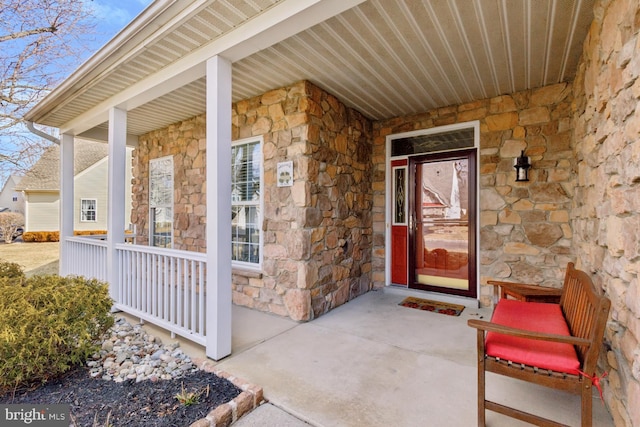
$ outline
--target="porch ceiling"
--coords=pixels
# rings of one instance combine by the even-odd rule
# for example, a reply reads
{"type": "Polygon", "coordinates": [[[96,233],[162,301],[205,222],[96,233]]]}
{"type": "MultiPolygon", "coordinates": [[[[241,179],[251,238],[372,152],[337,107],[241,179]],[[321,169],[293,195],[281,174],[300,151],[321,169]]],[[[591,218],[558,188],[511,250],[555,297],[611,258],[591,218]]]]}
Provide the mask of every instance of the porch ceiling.
{"type": "MultiPolygon", "coordinates": [[[[306,78],[338,97],[349,106],[376,120],[406,115],[573,79],[586,34],[593,17],[593,0],[366,0],[358,5],[311,26],[294,35],[248,55],[233,57],[233,101],[239,101],[306,78]]],[[[32,110],[28,119],[54,127],[63,127],[84,113],[144,79],[157,74],[190,53],[215,41],[285,1],[281,0],[239,0],[193,1],[186,9],[183,2],[160,0],[149,7],[159,9],[151,22],[141,26],[146,10],[134,23],[147,30],[129,31],[131,38],[119,41],[121,49],[115,49],[101,66],[75,78],[75,85],[53,94],[58,100],[32,110]]],[[[199,74],[174,90],[129,109],[128,133],[139,135],[205,112],[205,80],[199,74]]]]}

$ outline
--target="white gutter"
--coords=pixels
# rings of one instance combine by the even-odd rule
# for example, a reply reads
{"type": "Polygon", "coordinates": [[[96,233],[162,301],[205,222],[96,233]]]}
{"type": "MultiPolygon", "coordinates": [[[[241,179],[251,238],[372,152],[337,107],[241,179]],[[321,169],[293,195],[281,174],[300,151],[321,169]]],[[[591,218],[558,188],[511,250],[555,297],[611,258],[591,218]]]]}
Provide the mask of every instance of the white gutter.
{"type": "Polygon", "coordinates": [[[34,125],[32,121],[26,121],[26,125],[29,131],[34,134],[50,141],[58,145],[60,145],[60,140],[57,138],[34,127],[34,125]]]}

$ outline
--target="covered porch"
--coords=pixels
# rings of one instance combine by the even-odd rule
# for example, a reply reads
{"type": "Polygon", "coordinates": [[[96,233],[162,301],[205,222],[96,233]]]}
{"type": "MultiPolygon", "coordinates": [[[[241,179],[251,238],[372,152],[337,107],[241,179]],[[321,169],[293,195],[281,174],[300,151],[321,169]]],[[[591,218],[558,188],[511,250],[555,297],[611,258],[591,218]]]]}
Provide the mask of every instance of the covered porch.
{"type": "MultiPolygon", "coordinates": [[[[345,303],[346,310],[363,295],[390,290],[392,202],[390,136],[473,122],[477,169],[474,274],[469,279],[473,305],[490,305],[488,278],[529,281],[557,287],[567,261],[575,261],[613,301],[611,323],[607,329],[601,366],[611,373],[604,394],[617,422],[631,426],[640,415],[631,403],[640,395],[638,372],[637,240],[637,202],[639,125],[638,96],[637,5],[626,0],[465,1],[291,0],[157,0],[28,114],[27,120],[61,130],[61,274],[81,274],[109,281],[116,307],[205,346],[207,356],[218,361],[232,353],[232,301],[300,321],[311,321],[310,330],[345,303]],[[105,242],[73,237],[73,149],[75,136],[109,143],[109,234],[105,242]],[[262,214],[241,239],[233,240],[239,226],[232,224],[232,146],[246,139],[260,148],[260,191],[237,196],[247,206],[255,193],[254,210],[262,214]],[[151,205],[150,163],[170,156],[176,179],[162,205],[151,205]],[[170,234],[177,242],[166,248],[154,247],[151,217],[153,208],[172,209],[170,234]],[[516,182],[513,161],[523,150],[532,159],[531,182],[516,182]],[[125,146],[137,147],[133,182],[125,183],[125,146]],[[123,187],[132,185],[134,195],[132,219],[124,217],[123,187]],[[125,244],[127,221],[132,221],[137,244],[125,244]],[[278,185],[281,164],[292,178],[288,187],[278,185]],[[233,259],[243,243],[256,258],[233,259]]],[[[403,369],[430,370],[415,350],[399,357],[403,369]]],[[[373,332],[380,321],[363,314],[350,322],[373,332]]],[[[444,344],[437,339],[423,338],[427,357],[444,344]]],[[[380,349],[367,348],[368,356],[384,360],[380,349]]],[[[388,311],[390,325],[406,316],[388,311]]],[[[320,371],[342,368],[331,364],[331,354],[320,371]]],[[[452,348],[462,373],[465,359],[452,348]]],[[[473,376],[464,375],[468,389],[473,390],[473,376]]],[[[455,398],[461,390],[447,391],[447,399],[455,398]]],[[[441,385],[424,380],[428,390],[441,385]]]]}
{"type": "MultiPolygon", "coordinates": [[[[476,331],[466,325],[468,319],[490,316],[491,310],[466,308],[459,317],[438,314],[398,306],[404,296],[387,290],[370,292],[311,322],[302,323],[238,306],[233,307],[233,338],[232,355],[215,366],[237,377],[262,387],[268,402],[234,424],[238,427],[272,425],[293,427],[316,426],[369,426],[374,427],[436,425],[467,426],[476,425],[476,331]]],[[[490,375],[487,379],[488,391],[492,398],[548,417],[570,426],[579,426],[580,402],[577,396],[503,377],[490,375]]],[[[612,427],[614,422],[594,387],[593,402],[593,426],[612,427]]],[[[487,411],[487,425],[523,427],[527,424],[487,411]]],[[[181,348],[193,358],[204,358],[204,348],[180,339],[181,348]]],[[[171,339],[158,328],[148,326],[152,334],[166,341],[171,339]]]]}
{"type": "MultiPolygon", "coordinates": [[[[529,5],[487,0],[467,9],[463,3],[348,1],[269,1],[236,5],[229,1],[193,1],[183,10],[169,0],[156,1],[29,114],[36,122],[58,126],[61,133],[61,274],[81,274],[109,281],[117,308],[133,312],[198,341],[218,335],[208,346],[216,360],[229,354],[229,301],[301,320],[310,320],[366,292],[396,283],[390,276],[392,262],[390,230],[392,198],[390,160],[393,155],[387,135],[468,124],[475,129],[474,146],[483,183],[473,191],[476,200],[507,196],[513,200],[534,198],[533,191],[504,182],[512,178],[511,153],[532,144],[544,121],[543,145],[562,139],[562,147],[537,150],[541,163],[560,163],[558,159],[545,160],[546,151],[567,155],[569,91],[565,82],[574,75],[581,43],[592,15],[591,4],[547,2],[542,13],[529,5]],[[109,144],[109,176],[108,237],[103,243],[73,237],[71,214],[75,209],[72,168],[75,137],[101,140],[109,144]],[[231,193],[233,171],[229,147],[244,139],[260,140],[259,219],[236,241],[237,224],[228,231],[233,197],[252,197],[231,193]],[[167,160],[172,182],[159,207],[152,186],[152,162],[167,160]],[[125,182],[125,146],[135,146],[132,183],[125,182]],[[275,173],[286,163],[291,163],[291,187],[280,187],[275,173]],[[257,262],[234,258],[245,244],[251,246],[257,262]],[[166,224],[152,224],[156,208],[170,212],[166,224]],[[126,228],[133,228],[134,245],[124,246],[126,228]],[[133,200],[123,200],[121,188],[132,185],[133,200]],[[166,250],[156,247],[159,233],[164,235],[166,250]],[[496,148],[484,139],[499,139],[504,147],[496,148]],[[547,85],[553,88],[538,95],[530,91],[547,85]],[[125,217],[123,206],[133,203],[131,217],[125,217]],[[530,43],[536,37],[546,38],[544,46],[530,43]],[[520,35],[522,19],[527,21],[525,38],[520,35]],[[569,28],[556,24],[564,19],[573,21],[569,28]],[[500,187],[498,196],[485,182],[500,187]],[[493,15],[501,18],[493,31],[493,15]],[[561,110],[551,119],[550,109],[561,110]]],[[[500,253],[489,266],[472,270],[466,283],[470,305],[489,302],[481,284],[485,277],[508,274],[514,261],[500,253]]],[[[543,248],[534,241],[530,250],[548,259],[538,281],[560,279],[567,252],[564,248],[543,248]]],[[[475,203],[469,263],[477,266],[483,244],[477,230],[484,225],[482,203],[475,203]]],[[[551,198],[541,212],[567,209],[568,198],[551,198]]],[[[571,185],[567,160],[561,178],[549,186],[571,185]]],[[[537,182],[549,181],[542,168],[537,182]]],[[[562,245],[566,247],[569,233],[564,229],[562,245]]],[[[536,261],[524,263],[539,271],[536,261]]],[[[538,212],[527,212],[540,221],[538,212]]]]}

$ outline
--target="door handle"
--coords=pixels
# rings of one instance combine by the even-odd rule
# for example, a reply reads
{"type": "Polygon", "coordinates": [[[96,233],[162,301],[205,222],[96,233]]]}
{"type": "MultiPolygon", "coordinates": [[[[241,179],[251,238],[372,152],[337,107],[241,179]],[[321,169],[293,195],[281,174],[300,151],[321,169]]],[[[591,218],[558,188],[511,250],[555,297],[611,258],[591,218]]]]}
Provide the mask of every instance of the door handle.
{"type": "Polygon", "coordinates": [[[417,223],[414,212],[411,212],[410,216],[409,217],[409,228],[414,231],[418,230],[417,229],[417,223]]]}

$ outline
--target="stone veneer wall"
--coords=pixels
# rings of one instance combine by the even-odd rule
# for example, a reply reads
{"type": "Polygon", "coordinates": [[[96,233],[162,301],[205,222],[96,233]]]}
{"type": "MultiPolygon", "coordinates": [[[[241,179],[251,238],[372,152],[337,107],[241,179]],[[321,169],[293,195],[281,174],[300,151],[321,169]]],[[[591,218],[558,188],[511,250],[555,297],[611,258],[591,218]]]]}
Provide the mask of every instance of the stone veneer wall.
{"type": "MultiPolygon", "coordinates": [[[[480,267],[481,283],[485,284],[488,278],[507,279],[561,287],[567,262],[574,260],[571,248],[572,231],[569,220],[575,180],[575,162],[572,147],[571,84],[563,83],[532,90],[433,110],[422,114],[374,123],[374,227],[373,280],[375,289],[385,286],[384,266],[386,253],[385,246],[385,156],[386,136],[393,134],[476,120],[480,120],[480,267]],[[520,155],[522,149],[531,157],[530,182],[515,182],[514,158],[520,155]]],[[[491,305],[491,287],[482,286],[480,292],[481,305],[491,305]]]]}
{"type": "MultiPolygon", "coordinates": [[[[364,116],[346,107],[334,97],[305,81],[233,104],[232,140],[263,136],[264,180],[264,245],[262,272],[233,270],[233,301],[237,304],[290,317],[295,320],[310,320],[370,289],[372,234],[371,124],[364,116]],[[277,162],[292,160],[294,165],[294,185],[290,187],[276,187],[277,162]]],[[[205,229],[206,204],[205,193],[205,119],[203,115],[142,136],[134,153],[133,207],[132,221],[137,227],[137,244],[148,244],[148,198],[149,160],[168,155],[174,157],[174,249],[206,252],[205,229]]]]}
{"type": "Polygon", "coordinates": [[[605,399],[617,426],[640,426],[640,288],[638,278],[640,271],[640,103],[640,3],[636,0],[598,0],[595,6],[595,17],[583,49],[583,54],[574,83],[576,109],[575,122],[575,151],[578,163],[578,177],[572,212],[575,249],[579,266],[592,274],[596,283],[612,301],[610,321],[605,332],[606,359],[602,370],[608,372],[608,380],[604,381],[605,399]]]}
{"type": "Polygon", "coordinates": [[[295,320],[310,320],[369,290],[371,270],[372,207],[370,123],[367,119],[355,111],[347,108],[336,98],[305,81],[235,104],[233,114],[233,139],[264,135],[264,256],[262,277],[234,274],[234,303],[291,317],[295,320]],[[292,159],[294,166],[294,183],[292,187],[276,187],[276,163],[292,159]]]}
{"type": "Polygon", "coordinates": [[[136,227],[136,244],[147,245],[149,242],[149,160],[172,155],[174,163],[174,249],[205,252],[206,248],[206,238],[205,229],[206,217],[205,164],[206,158],[205,116],[199,116],[147,134],[140,137],[138,146],[133,153],[132,191],[133,195],[131,221],[136,227]]]}

